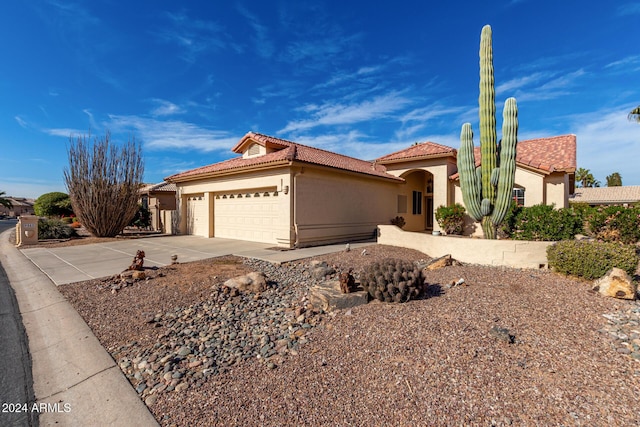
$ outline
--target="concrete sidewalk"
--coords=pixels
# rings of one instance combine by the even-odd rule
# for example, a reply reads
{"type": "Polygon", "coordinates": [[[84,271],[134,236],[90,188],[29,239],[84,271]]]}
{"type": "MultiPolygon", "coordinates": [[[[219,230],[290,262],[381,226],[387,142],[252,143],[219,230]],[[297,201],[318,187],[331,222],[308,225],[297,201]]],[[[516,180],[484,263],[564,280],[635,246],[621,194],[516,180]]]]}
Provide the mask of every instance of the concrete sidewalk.
{"type": "MultiPolygon", "coordinates": [[[[145,267],[161,266],[170,264],[172,255],[178,255],[178,262],[188,262],[227,255],[234,255],[265,260],[275,263],[287,262],[344,250],[345,244],[340,244],[289,250],[276,250],[269,244],[217,238],[207,238],[196,236],[164,236],[135,239],[127,239],[105,243],[53,248],[41,247],[22,249],[22,253],[47,275],[55,284],[59,285],[109,276],[120,273],[130,265],[137,250],[143,250],[146,255],[144,262],[145,267]]],[[[354,251],[363,246],[376,243],[371,241],[350,244],[354,251]]]]}
{"type": "Polygon", "coordinates": [[[158,426],[156,421],[110,356],[102,346],[84,321],[59,292],[53,282],[38,268],[18,251],[9,241],[10,230],[0,234],[0,261],[15,292],[28,338],[33,370],[34,392],[38,406],[41,410],[39,416],[40,425],[81,426],[158,426]]]}

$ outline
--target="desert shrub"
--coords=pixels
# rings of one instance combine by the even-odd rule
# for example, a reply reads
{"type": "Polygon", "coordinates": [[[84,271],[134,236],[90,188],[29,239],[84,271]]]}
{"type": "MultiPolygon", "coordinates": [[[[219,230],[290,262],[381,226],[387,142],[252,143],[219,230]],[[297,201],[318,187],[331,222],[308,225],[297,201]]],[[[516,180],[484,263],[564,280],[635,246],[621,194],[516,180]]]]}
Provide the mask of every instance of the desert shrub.
{"type": "Polygon", "coordinates": [[[587,215],[586,222],[589,235],[601,240],[614,242],[619,241],[626,244],[632,244],[640,241],[640,207],[607,206],[594,209],[587,215]]]}
{"type": "Polygon", "coordinates": [[[498,232],[500,237],[506,237],[511,238],[515,228],[515,221],[517,216],[523,208],[514,201],[512,201],[510,207],[505,216],[502,222],[498,227],[498,232]]]}
{"type": "Polygon", "coordinates": [[[448,206],[440,206],[436,209],[435,214],[436,221],[446,234],[461,235],[464,229],[464,221],[465,209],[460,203],[455,203],[454,205],[448,206]]]}
{"type": "Polygon", "coordinates": [[[405,219],[401,216],[396,216],[396,217],[391,219],[390,222],[391,224],[396,226],[400,228],[403,228],[405,224],[405,219]]]}
{"type": "Polygon", "coordinates": [[[139,203],[138,210],[134,217],[129,224],[129,226],[133,226],[141,228],[147,228],[151,226],[151,211],[146,207],[139,203]]]}
{"type": "Polygon", "coordinates": [[[556,209],[551,205],[543,205],[542,204],[529,207],[516,207],[510,210],[511,216],[507,215],[505,219],[506,223],[503,228],[507,229],[507,235],[512,238],[518,240],[545,241],[555,241],[573,239],[575,235],[581,233],[583,229],[583,219],[577,212],[570,208],[556,209]]]}
{"type": "Polygon", "coordinates": [[[611,268],[616,267],[626,271],[633,275],[638,265],[638,255],[634,246],[610,242],[592,242],[571,240],[558,242],[547,248],[547,255],[549,266],[560,273],[582,277],[590,280],[604,276],[611,268]]]}
{"type": "Polygon", "coordinates": [[[414,299],[422,295],[424,290],[424,283],[421,270],[417,266],[410,262],[397,259],[384,259],[384,260],[367,265],[360,276],[363,289],[368,292],[371,297],[386,302],[405,302],[411,299],[414,299]]]}
{"type": "Polygon", "coordinates": [[[38,222],[38,239],[65,239],[77,236],[76,230],[66,223],[59,219],[40,219],[38,222]]]}
{"type": "Polygon", "coordinates": [[[34,204],[34,211],[36,215],[44,217],[59,217],[73,213],[69,196],[65,193],[59,192],[50,192],[42,195],[37,198],[34,204]]]}

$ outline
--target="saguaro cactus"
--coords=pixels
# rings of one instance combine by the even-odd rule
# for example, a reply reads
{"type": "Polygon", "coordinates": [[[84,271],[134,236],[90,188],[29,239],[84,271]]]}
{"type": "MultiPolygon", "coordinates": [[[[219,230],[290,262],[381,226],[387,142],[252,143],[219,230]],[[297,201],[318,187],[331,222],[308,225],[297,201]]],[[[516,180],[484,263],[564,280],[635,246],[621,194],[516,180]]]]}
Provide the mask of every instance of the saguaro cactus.
{"type": "Polygon", "coordinates": [[[510,206],[514,181],[518,123],[517,116],[517,107],[515,97],[506,100],[503,112],[502,142],[497,143],[495,110],[495,97],[493,67],[492,36],[491,27],[487,25],[482,29],[480,49],[480,92],[479,99],[481,166],[476,168],[476,161],[474,153],[472,125],[466,122],[462,127],[460,148],[457,161],[463,200],[470,215],[477,221],[481,221],[484,235],[488,239],[496,239],[496,226],[502,222],[510,206]]]}

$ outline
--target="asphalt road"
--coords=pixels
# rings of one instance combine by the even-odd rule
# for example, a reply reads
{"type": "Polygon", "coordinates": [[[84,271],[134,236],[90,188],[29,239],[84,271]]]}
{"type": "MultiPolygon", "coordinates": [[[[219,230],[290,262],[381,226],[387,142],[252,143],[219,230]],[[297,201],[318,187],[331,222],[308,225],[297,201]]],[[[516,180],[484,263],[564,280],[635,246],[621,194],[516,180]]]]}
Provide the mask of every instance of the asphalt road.
{"type": "MultiPolygon", "coordinates": [[[[9,283],[5,270],[0,263],[0,420],[0,426],[38,426],[37,411],[30,410],[35,401],[31,365],[28,342],[15,294],[9,283]]],[[[16,220],[0,220],[0,233],[8,228],[15,227],[16,220]]]]}

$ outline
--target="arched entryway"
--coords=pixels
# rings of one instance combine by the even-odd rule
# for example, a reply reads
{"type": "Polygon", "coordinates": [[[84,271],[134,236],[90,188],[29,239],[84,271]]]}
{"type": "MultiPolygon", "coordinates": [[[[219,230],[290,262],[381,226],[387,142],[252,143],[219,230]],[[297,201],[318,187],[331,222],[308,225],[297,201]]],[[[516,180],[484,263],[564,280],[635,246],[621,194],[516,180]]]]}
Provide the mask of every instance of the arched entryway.
{"type": "Polygon", "coordinates": [[[402,214],[405,219],[405,225],[404,229],[408,231],[429,231],[433,230],[434,224],[433,174],[427,171],[419,169],[408,171],[400,176],[406,180],[402,190],[398,197],[398,212],[402,214]]]}

